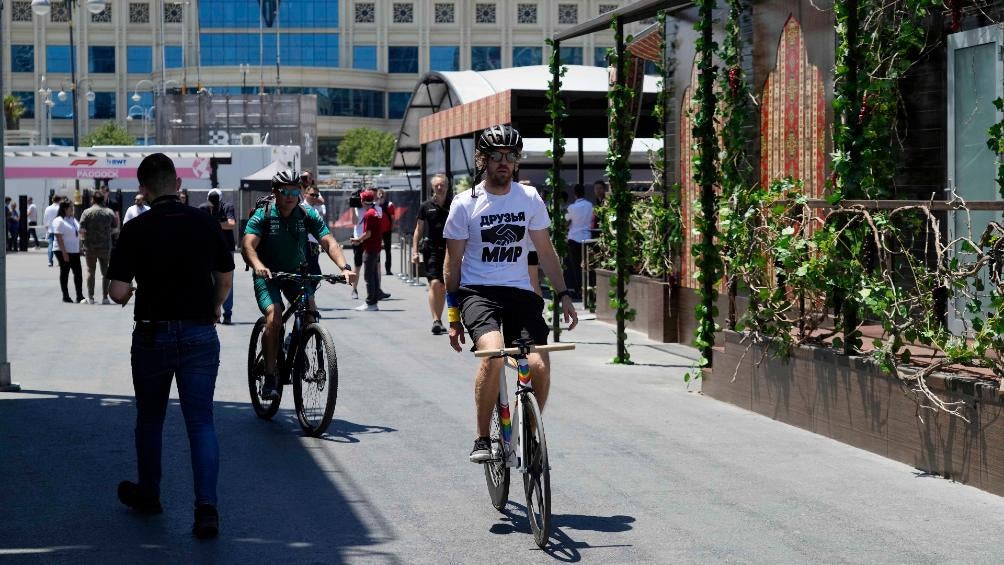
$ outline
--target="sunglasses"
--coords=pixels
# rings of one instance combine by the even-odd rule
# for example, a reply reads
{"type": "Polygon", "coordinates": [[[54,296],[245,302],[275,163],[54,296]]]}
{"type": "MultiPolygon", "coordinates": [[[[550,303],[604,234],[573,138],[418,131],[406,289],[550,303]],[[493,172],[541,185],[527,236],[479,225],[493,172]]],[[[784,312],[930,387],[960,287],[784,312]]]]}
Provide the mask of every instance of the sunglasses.
{"type": "Polygon", "coordinates": [[[488,155],[489,159],[493,162],[500,162],[504,159],[509,163],[516,163],[520,158],[520,154],[515,152],[503,153],[498,151],[494,151],[488,155]]]}
{"type": "Polygon", "coordinates": [[[294,197],[292,196],[299,197],[301,194],[301,189],[297,188],[284,188],[280,189],[280,193],[284,196],[289,197],[294,197]]]}

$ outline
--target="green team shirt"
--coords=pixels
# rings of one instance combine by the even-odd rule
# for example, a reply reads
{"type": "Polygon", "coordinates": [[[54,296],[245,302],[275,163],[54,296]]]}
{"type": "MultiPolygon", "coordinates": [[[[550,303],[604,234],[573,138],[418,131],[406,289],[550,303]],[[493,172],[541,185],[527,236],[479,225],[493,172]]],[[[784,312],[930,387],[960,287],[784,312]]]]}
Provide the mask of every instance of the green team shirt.
{"type": "Polygon", "coordinates": [[[307,259],[307,233],[311,234],[319,241],[330,232],[321,216],[312,208],[300,205],[287,218],[283,218],[279,212],[278,207],[273,204],[268,206],[269,214],[266,219],[264,207],[257,210],[251,217],[246,226],[245,233],[258,236],[262,238],[256,250],[261,261],[271,270],[285,272],[295,272],[307,259]]]}

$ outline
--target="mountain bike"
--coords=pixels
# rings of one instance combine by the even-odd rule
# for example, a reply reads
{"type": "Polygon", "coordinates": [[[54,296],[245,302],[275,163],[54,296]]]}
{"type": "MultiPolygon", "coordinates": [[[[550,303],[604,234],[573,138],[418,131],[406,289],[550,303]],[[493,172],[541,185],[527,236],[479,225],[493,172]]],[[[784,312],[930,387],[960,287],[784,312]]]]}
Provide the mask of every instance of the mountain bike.
{"type": "Polygon", "coordinates": [[[282,316],[283,326],[293,317],[292,329],[286,336],[277,354],[276,373],[278,380],[278,396],[268,402],[259,397],[265,374],[265,363],[263,345],[265,318],[261,316],[255,324],[251,334],[248,353],[248,385],[254,412],[260,418],[269,420],[279,411],[284,384],[292,384],[297,419],[305,434],[314,437],[320,437],[331,423],[337,399],[338,377],[337,361],[334,343],[327,329],[317,322],[307,324],[304,319],[309,315],[315,320],[320,320],[319,313],[308,309],[308,288],[321,282],[345,283],[344,275],[316,275],[273,272],[271,280],[296,282],[300,287],[282,316]]]}
{"type": "Polygon", "coordinates": [[[539,406],[534,394],[527,355],[532,352],[575,350],[575,344],[533,345],[532,340],[524,338],[513,341],[515,347],[474,352],[476,357],[503,358],[507,360],[499,374],[500,392],[491,420],[490,436],[491,444],[491,458],[484,463],[486,480],[492,505],[502,512],[507,504],[510,484],[510,468],[516,468],[523,476],[527,515],[536,544],[543,549],[549,538],[551,525],[550,480],[546,440],[539,406]],[[515,408],[510,417],[509,398],[505,380],[507,366],[517,370],[515,408]],[[512,429],[518,430],[514,439],[512,429]]]}

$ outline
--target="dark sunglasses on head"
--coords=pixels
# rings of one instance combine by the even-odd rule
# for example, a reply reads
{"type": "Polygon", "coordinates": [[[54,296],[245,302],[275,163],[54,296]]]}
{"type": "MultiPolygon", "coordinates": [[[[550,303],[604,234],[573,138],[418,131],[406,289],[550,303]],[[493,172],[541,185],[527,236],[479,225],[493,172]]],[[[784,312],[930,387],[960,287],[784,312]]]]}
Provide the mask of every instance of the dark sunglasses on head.
{"type": "Polygon", "coordinates": [[[520,158],[519,153],[513,152],[503,153],[498,151],[494,151],[488,155],[489,159],[494,162],[501,162],[504,158],[507,162],[512,163],[516,163],[520,158]]]}
{"type": "Polygon", "coordinates": [[[279,190],[283,196],[292,197],[292,196],[299,197],[301,194],[301,189],[297,188],[283,188],[279,190]]]}

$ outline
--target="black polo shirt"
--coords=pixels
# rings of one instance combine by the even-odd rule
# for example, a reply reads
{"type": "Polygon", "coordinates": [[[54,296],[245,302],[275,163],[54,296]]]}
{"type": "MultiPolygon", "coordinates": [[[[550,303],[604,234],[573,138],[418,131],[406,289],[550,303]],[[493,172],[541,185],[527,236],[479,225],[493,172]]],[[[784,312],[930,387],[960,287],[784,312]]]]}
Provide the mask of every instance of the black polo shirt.
{"type": "Polygon", "coordinates": [[[449,202],[446,202],[444,206],[439,206],[433,197],[422,203],[418,215],[418,220],[425,221],[425,226],[423,237],[427,238],[430,244],[435,247],[445,247],[445,240],[443,236],[444,229],[449,212],[449,202]]]}
{"type": "Polygon", "coordinates": [[[165,200],[157,199],[150,210],[122,226],[117,244],[112,253],[108,276],[112,280],[131,282],[135,277],[136,285],[134,320],[189,320],[212,322],[215,316],[214,287],[213,272],[229,272],[234,270],[232,249],[227,247],[221,227],[214,218],[199,210],[182,204],[175,198],[165,200]]]}

